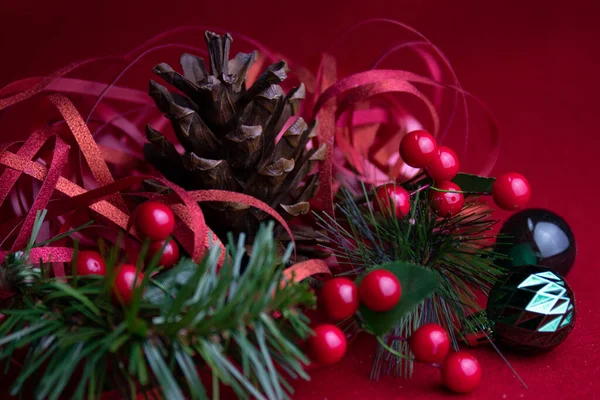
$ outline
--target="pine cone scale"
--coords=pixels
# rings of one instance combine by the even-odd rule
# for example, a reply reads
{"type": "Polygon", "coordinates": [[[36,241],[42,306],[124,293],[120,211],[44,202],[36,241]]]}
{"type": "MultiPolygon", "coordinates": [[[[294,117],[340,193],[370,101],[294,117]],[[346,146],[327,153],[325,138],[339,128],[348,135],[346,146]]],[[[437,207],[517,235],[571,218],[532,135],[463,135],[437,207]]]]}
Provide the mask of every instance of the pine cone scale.
{"type": "MultiPolygon", "coordinates": [[[[306,93],[304,85],[285,91],[280,85],[287,77],[288,67],[285,61],[275,63],[267,68],[250,87],[245,86],[248,70],[257,58],[257,53],[239,53],[230,60],[231,36],[207,32],[205,36],[209,52],[209,72],[202,58],[188,54],[181,55],[182,74],[164,63],[155,66],[154,72],[184,95],[170,92],[163,86],[151,80],[149,91],[157,106],[170,121],[177,138],[185,150],[183,156],[178,153],[175,146],[156,130],[148,126],[147,133],[149,143],[145,152],[149,161],[168,178],[188,190],[213,189],[233,191],[251,195],[271,206],[287,219],[310,212],[309,201],[316,189],[318,180],[315,174],[303,185],[304,180],[324,153],[323,149],[306,149],[315,127],[299,117],[287,128],[279,140],[279,135],[286,124],[298,111],[306,93]]],[[[251,239],[260,222],[270,217],[265,213],[240,203],[213,203],[202,203],[207,223],[220,236],[230,232],[244,232],[251,239]]]]}

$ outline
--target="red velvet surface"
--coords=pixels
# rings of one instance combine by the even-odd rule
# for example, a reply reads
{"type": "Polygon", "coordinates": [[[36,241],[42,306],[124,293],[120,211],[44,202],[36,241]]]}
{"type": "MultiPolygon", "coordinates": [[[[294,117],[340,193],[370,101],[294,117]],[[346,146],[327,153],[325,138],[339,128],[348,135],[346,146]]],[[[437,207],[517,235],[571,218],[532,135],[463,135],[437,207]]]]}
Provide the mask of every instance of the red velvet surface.
{"type": "MultiPolygon", "coordinates": [[[[598,164],[597,151],[600,140],[598,129],[599,54],[600,24],[596,23],[600,7],[592,2],[523,1],[410,1],[402,0],[267,2],[149,1],[56,1],[5,1],[0,8],[0,86],[15,79],[48,73],[69,62],[89,56],[121,53],[154,34],[177,25],[206,24],[242,32],[298,60],[314,60],[327,43],[349,26],[368,17],[395,18],[416,27],[441,48],[452,62],[464,87],[484,100],[498,117],[503,137],[503,151],[494,172],[518,171],[527,175],[534,190],[530,206],[550,208],[564,217],[574,230],[579,248],[576,265],[567,279],[575,292],[578,311],[576,328],[564,344],[547,354],[530,356],[507,353],[507,357],[529,386],[529,391],[523,388],[498,356],[489,348],[474,350],[483,367],[484,375],[480,388],[463,398],[484,399],[586,399],[598,397],[599,383],[598,305],[599,301],[597,255],[594,251],[597,238],[598,164]]],[[[367,338],[359,338],[351,344],[345,360],[338,365],[313,371],[311,383],[296,383],[296,399],[339,399],[448,398],[453,396],[439,386],[439,370],[417,366],[414,378],[410,381],[389,377],[376,381],[368,380],[375,342],[367,338]]],[[[346,50],[359,60],[361,46],[369,46],[369,37],[359,39],[360,44],[346,50]]],[[[0,134],[1,141],[11,139],[11,132],[3,130],[0,134]]]]}

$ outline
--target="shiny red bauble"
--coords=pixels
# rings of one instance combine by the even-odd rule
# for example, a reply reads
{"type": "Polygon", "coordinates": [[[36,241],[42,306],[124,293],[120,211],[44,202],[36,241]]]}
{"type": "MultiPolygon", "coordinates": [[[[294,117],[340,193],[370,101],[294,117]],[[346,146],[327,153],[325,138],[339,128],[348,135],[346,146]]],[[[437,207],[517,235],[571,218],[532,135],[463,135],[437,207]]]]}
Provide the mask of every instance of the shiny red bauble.
{"type": "Polygon", "coordinates": [[[418,168],[423,168],[428,166],[433,160],[437,153],[438,147],[435,138],[427,132],[423,130],[418,130],[409,133],[402,138],[399,149],[402,160],[411,167],[418,168]]]}
{"type": "Polygon", "coordinates": [[[77,275],[81,276],[94,275],[99,275],[104,276],[106,273],[106,266],[104,260],[101,255],[97,252],[93,251],[87,251],[79,251],[77,254],[75,263],[77,275]]]}
{"type": "Polygon", "coordinates": [[[441,373],[443,384],[449,389],[458,393],[468,393],[474,390],[480,383],[482,375],[482,371],[477,359],[469,353],[460,351],[452,354],[447,358],[442,368],[441,373]]]}
{"type": "Polygon", "coordinates": [[[459,162],[457,154],[450,148],[444,146],[440,146],[433,159],[427,167],[427,172],[432,179],[436,182],[449,181],[453,179],[459,172],[459,162]]]}
{"type": "Polygon", "coordinates": [[[350,317],[355,314],[359,306],[359,300],[358,289],[354,282],[346,278],[340,277],[329,280],[325,283],[321,291],[319,300],[327,315],[332,321],[340,321],[350,317]]]}
{"type": "Polygon", "coordinates": [[[126,264],[117,268],[112,290],[113,297],[118,301],[127,305],[131,304],[134,298],[134,282],[136,287],[139,287],[142,283],[144,276],[141,272],[137,272],[137,268],[133,265],[126,264]]]}
{"type": "Polygon", "coordinates": [[[157,254],[161,253],[158,265],[169,268],[175,265],[179,260],[180,256],[180,252],[179,247],[176,241],[170,238],[165,245],[165,241],[161,241],[151,242],[148,249],[148,257],[147,259],[149,263],[157,254]]]}
{"type": "Polygon", "coordinates": [[[393,209],[397,218],[402,218],[408,215],[410,211],[410,195],[405,189],[400,186],[392,184],[387,184],[378,188],[376,192],[376,197],[374,200],[374,207],[377,212],[386,212],[386,210],[393,209]]]}
{"type": "Polygon", "coordinates": [[[431,189],[429,193],[430,206],[436,211],[439,216],[444,217],[455,215],[460,212],[464,204],[464,195],[460,193],[461,189],[458,185],[452,182],[441,182],[435,186],[441,190],[448,190],[454,192],[442,192],[431,189]]]}
{"type": "Polygon", "coordinates": [[[152,201],[148,201],[137,207],[133,214],[135,225],[142,235],[154,241],[161,241],[166,239],[173,232],[175,224],[175,218],[171,209],[164,204],[152,201]]]}
{"type": "Polygon", "coordinates": [[[529,201],[531,194],[531,189],[528,181],[523,175],[512,172],[511,173],[507,173],[497,178],[492,187],[492,195],[495,203],[502,209],[512,211],[518,210],[524,207],[529,201]]]}
{"type": "Polygon", "coordinates": [[[361,303],[365,305],[369,310],[380,312],[389,311],[397,305],[401,297],[402,291],[401,285],[395,274],[387,270],[379,269],[367,273],[359,285],[359,295],[361,303]]]}
{"type": "Polygon", "coordinates": [[[308,344],[312,360],[324,365],[330,365],[339,362],[344,356],[346,352],[347,346],[346,338],[342,331],[336,326],[331,324],[323,324],[314,328],[314,335],[308,339],[308,344]]]}
{"type": "Polygon", "coordinates": [[[428,363],[441,363],[446,357],[450,349],[450,339],[445,329],[441,326],[437,324],[425,324],[418,328],[411,336],[409,341],[411,350],[417,361],[428,363]]]}

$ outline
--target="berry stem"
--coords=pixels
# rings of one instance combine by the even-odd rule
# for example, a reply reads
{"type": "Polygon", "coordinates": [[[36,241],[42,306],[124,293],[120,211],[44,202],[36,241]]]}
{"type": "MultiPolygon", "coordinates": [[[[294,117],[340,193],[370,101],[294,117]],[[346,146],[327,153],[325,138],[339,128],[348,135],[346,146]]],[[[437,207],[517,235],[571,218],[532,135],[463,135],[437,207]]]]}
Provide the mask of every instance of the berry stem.
{"type": "Polygon", "coordinates": [[[433,187],[429,184],[427,184],[420,187],[408,195],[412,197],[415,194],[420,192],[428,188],[433,187]]]}
{"type": "MultiPolygon", "coordinates": [[[[436,186],[429,185],[430,189],[431,189],[438,192],[442,192],[459,193],[463,194],[480,195],[491,195],[491,192],[479,192],[467,191],[447,190],[440,189],[435,187],[436,186]]],[[[422,189],[423,188],[418,188],[417,191],[422,189]]]]}
{"type": "MultiPolygon", "coordinates": [[[[383,347],[389,352],[394,355],[398,357],[406,360],[415,362],[419,360],[417,360],[403,355],[392,348],[379,336],[377,336],[377,339],[379,343],[383,347]]],[[[408,339],[405,338],[400,336],[393,336],[387,339],[404,341],[408,339]]],[[[435,368],[441,369],[444,366],[441,364],[433,363],[429,363],[427,364],[435,368]]]]}
{"type": "Polygon", "coordinates": [[[409,361],[415,361],[415,359],[411,358],[408,357],[400,353],[392,348],[379,336],[377,336],[377,340],[382,347],[395,356],[409,361]]]}

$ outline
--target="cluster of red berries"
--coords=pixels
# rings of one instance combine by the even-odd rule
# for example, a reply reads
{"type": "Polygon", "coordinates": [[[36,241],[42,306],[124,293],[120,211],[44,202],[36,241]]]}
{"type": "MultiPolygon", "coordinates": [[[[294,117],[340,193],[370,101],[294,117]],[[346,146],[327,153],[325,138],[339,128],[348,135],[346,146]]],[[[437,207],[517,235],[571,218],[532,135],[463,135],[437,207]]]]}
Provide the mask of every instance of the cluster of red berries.
{"type": "MultiPolygon", "coordinates": [[[[399,149],[401,157],[406,164],[415,168],[424,168],[435,183],[435,188],[440,190],[431,190],[429,196],[431,206],[440,216],[445,217],[458,214],[464,205],[464,196],[459,186],[451,181],[459,172],[459,160],[457,154],[450,148],[438,145],[434,137],[424,130],[417,130],[409,133],[402,138],[399,149]]],[[[524,207],[529,200],[531,193],[530,185],[523,175],[512,172],[498,177],[492,186],[492,196],[496,204],[502,209],[514,211],[524,207]]],[[[410,194],[399,185],[389,184],[377,188],[375,206],[376,210],[390,209],[393,204],[397,218],[403,218],[410,213],[410,194]]]]}
{"type": "MultiPolygon", "coordinates": [[[[326,282],[322,288],[319,300],[327,315],[333,321],[340,321],[351,317],[357,312],[360,303],[371,310],[379,312],[389,311],[397,305],[401,298],[402,290],[400,283],[396,276],[389,271],[380,269],[366,274],[358,287],[352,280],[342,277],[335,278],[326,282]]],[[[308,341],[311,355],[313,359],[321,364],[327,365],[335,363],[341,360],[345,354],[347,345],[345,336],[339,328],[332,324],[321,324],[314,329],[315,333],[308,341]]]]}
{"type": "Polygon", "coordinates": [[[427,324],[422,326],[413,333],[409,339],[409,343],[416,360],[421,362],[440,365],[441,363],[441,375],[443,384],[449,389],[455,392],[462,393],[466,393],[470,392],[476,388],[480,382],[482,374],[481,368],[476,358],[468,352],[460,351],[448,355],[450,348],[450,340],[446,331],[439,324],[427,324]]]}
{"type": "MultiPolygon", "coordinates": [[[[179,260],[179,247],[173,239],[166,241],[173,231],[175,223],[173,212],[165,205],[155,202],[145,202],[136,209],[132,215],[136,227],[143,236],[152,240],[148,252],[148,258],[151,259],[161,252],[159,264],[169,268],[179,260]]],[[[134,283],[136,287],[142,283],[144,276],[135,265],[124,264],[116,268],[113,289],[113,298],[125,304],[131,304],[134,297],[134,283]]],[[[77,276],[97,275],[106,276],[106,262],[97,251],[85,250],[77,253],[75,264],[77,276]]]]}
{"type": "Polygon", "coordinates": [[[171,209],[164,204],[152,201],[146,201],[136,208],[132,214],[133,221],[140,235],[151,240],[148,250],[148,259],[150,260],[158,254],[161,254],[157,264],[169,269],[179,261],[180,253],[179,247],[176,241],[172,239],[167,240],[173,232],[175,225],[175,218],[171,209]]]}

